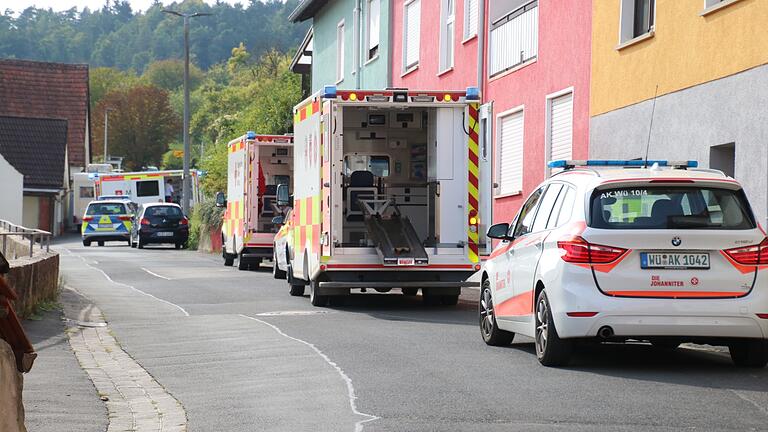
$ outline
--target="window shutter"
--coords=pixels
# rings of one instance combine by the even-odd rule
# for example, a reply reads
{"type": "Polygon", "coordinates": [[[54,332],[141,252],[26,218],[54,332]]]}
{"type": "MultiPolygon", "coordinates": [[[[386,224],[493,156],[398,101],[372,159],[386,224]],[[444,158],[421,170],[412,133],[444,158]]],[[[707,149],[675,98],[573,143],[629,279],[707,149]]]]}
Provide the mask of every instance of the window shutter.
{"type": "Polygon", "coordinates": [[[522,111],[500,118],[499,135],[500,158],[499,165],[499,194],[503,195],[521,192],[523,184],[523,158],[524,124],[524,112],[522,111]]]}
{"type": "Polygon", "coordinates": [[[406,6],[406,39],[405,43],[406,47],[405,54],[405,67],[406,69],[418,63],[419,59],[420,43],[420,0],[416,0],[406,6]]]}
{"type": "Polygon", "coordinates": [[[550,139],[550,160],[568,160],[572,159],[573,121],[573,94],[569,93],[551,100],[549,137],[550,139]]]}
{"type": "Polygon", "coordinates": [[[465,17],[465,32],[464,34],[466,38],[476,35],[478,30],[479,19],[478,0],[465,0],[466,4],[465,17]]]}
{"type": "Polygon", "coordinates": [[[373,49],[379,45],[380,33],[380,0],[369,0],[369,33],[368,50],[373,49]]]}

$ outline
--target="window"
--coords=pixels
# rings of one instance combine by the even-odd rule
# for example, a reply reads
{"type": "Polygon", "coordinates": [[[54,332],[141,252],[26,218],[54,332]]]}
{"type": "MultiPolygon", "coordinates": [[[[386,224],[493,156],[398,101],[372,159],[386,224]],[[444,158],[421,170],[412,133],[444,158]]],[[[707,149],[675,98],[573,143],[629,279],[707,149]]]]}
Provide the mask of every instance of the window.
{"type": "Polygon", "coordinates": [[[273,178],[273,184],[278,185],[282,184],[286,185],[290,185],[290,176],[288,175],[274,175],[273,178]]]}
{"type": "Polygon", "coordinates": [[[524,113],[522,110],[515,113],[500,117],[498,121],[498,145],[500,157],[499,160],[498,172],[499,194],[502,195],[514,194],[522,191],[523,181],[523,151],[524,129],[524,113]]]}
{"type": "Polygon", "coordinates": [[[517,218],[517,224],[515,225],[512,237],[515,238],[529,233],[532,231],[532,227],[536,213],[536,207],[543,192],[543,188],[540,188],[533,193],[522,207],[517,218]]]}
{"type": "Polygon", "coordinates": [[[711,147],[710,150],[709,167],[711,168],[720,170],[730,177],[734,177],[735,173],[735,143],[730,143],[711,147]]]}
{"type": "Polygon", "coordinates": [[[558,214],[555,227],[561,227],[572,219],[575,202],[576,193],[574,189],[570,187],[567,187],[567,190],[563,198],[563,201],[558,214]]]}
{"type": "Polygon", "coordinates": [[[86,213],[86,215],[106,215],[127,214],[126,208],[124,204],[116,203],[95,203],[88,206],[86,213]]]}
{"type": "Polygon", "coordinates": [[[559,196],[562,189],[562,184],[555,183],[548,186],[540,205],[532,227],[532,232],[537,232],[545,229],[550,218],[556,201],[559,196]]]}
{"type": "Polygon", "coordinates": [[[548,143],[547,144],[548,160],[568,160],[572,159],[573,135],[573,93],[568,93],[561,96],[549,99],[547,105],[547,129],[546,134],[548,143]]]}
{"type": "Polygon", "coordinates": [[[369,60],[374,58],[378,55],[380,36],[380,0],[368,0],[367,3],[368,23],[367,30],[367,59],[369,60]]]}
{"type": "Polygon", "coordinates": [[[420,0],[414,0],[405,4],[404,21],[404,47],[403,54],[404,58],[403,65],[403,70],[406,71],[418,65],[419,61],[420,41],[420,0]]]}
{"type": "Polygon", "coordinates": [[[80,186],[79,189],[79,194],[80,198],[93,198],[94,196],[94,187],[92,186],[80,186]]]}
{"type": "MultiPolygon", "coordinates": [[[[491,24],[489,53],[490,51],[489,72],[491,76],[497,75],[524,63],[536,58],[538,51],[538,1],[532,1],[509,13],[491,24]]],[[[498,2],[503,5],[506,2],[498,2]]]]}
{"type": "Polygon", "coordinates": [[[155,180],[149,180],[147,181],[137,181],[136,184],[137,197],[143,197],[160,196],[159,187],[159,181],[155,180]]]}
{"type": "Polygon", "coordinates": [[[478,7],[479,5],[478,0],[464,0],[464,31],[463,35],[465,40],[477,35],[479,22],[479,11],[478,7]]]}
{"type": "Polygon", "coordinates": [[[440,72],[450,69],[454,64],[454,40],[455,18],[455,0],[441,0],[441,18],[440,41],[440,72]]]}
{"type": "Polygon", "coordinates": [[[181,211],[178,207],[172,206],[153,206],[147,208],[145,214],[146,217],[169,217],[182,218],[183,216],[181,211]]]}
{"type": "Polygon", "coordinates": [[[336,52],[337,56],[336,73],[336,77],[337,83],[341,82],[344,78],[345,50],[345,34],[344,29],[345,27],[343,19],[337,26],[337,31],[336,52]]]}
{"type": "Polygon", "coordinates": [[[737,230],[754,229],[755,225],[743,191],[724,189],[696,187],[677,187],[660,186],[656,187],[629,187],[598,190],[592,196],[590,227],[606,229],[684,229],[737,230]]]}
{"type": "Polygon", "coordinates": [[[389,156],[381,155],[374,156],[368,155],[346,155],[344,161],[344,174],[348,176],[357,171],[369,171],[374,175],[378,177],[384,177],[389,176],[390,170],[390,160],[389,156]]]}
{"type": "Polygon", "coordinates": [[[620,40],[622,43],[643,35],[650,33],[654,30],[655,6],[655,0],[621,0],[621,19],[620,40]]]}

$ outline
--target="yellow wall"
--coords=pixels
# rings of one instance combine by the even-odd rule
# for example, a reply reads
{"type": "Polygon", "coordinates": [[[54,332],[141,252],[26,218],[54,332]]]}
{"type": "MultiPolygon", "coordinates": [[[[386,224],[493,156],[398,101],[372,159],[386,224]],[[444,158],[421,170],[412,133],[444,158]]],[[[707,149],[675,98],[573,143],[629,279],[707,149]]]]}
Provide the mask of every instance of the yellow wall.
{"type": "Polygon", "coordinates": [[[768,63],[768,0],[740,0],[705,16],[699,16],[704,7],[704,0],[656,0],[656,29],[654,37],[616,51],[619,42],[620,0],[593,0],[592,73],[590,114],[594,116],[629,105],[653,98],[656,85],[659,85],[658,94],[662,95],[726,76],[768,63]]]}

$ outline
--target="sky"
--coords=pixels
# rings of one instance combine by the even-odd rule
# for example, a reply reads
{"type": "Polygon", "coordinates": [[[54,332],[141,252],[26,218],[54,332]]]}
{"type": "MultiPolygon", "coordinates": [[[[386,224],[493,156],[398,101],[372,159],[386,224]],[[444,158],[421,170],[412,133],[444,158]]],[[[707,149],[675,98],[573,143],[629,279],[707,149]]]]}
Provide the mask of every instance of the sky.
{"type": "MultiPolygon", "coordinates": [[[[57,11],[67,10],[77,5],[78,10],[82,10],[86,6],[92,10],[101,8],[107,0],[14,0],[6,5],[0,7],[1,10],[8,8],[18,13],[28,7],[33,6],[40,8],[51,8],[57,11]]],[[[153,2],[153,0],[129,0],[134,11],[140,10],[144,12],[153,2]]],[[[245,5],[248,0],[223,0],[224,2],[232,4],[239,2],[245,5]]],[[[204,0],[210,4],[215,2],[212,0],[204,0]]],[[[170,3],[170,0],[166,0],[165,3],[170,3]]]]}

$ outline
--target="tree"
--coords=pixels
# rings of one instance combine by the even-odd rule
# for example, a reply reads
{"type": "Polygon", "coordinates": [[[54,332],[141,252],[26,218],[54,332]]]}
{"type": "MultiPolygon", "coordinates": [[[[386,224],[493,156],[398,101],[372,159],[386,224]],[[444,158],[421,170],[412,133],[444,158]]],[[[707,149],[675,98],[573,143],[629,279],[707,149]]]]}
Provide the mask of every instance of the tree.
{"type": "Polygon", "coordinates": [[[136,170],[149,165],[157,166],[161,164],[162,156],[168,149],[169,143],[176,139],[180,130],[180,119],[170,107],[167,92],[154,86],[138,85],[126,90],[116,90],[106,95],[99,103],[93,116],[92,137],[96,155],[100,155],[99,149],[103,149],[103,133],[104,113],[107,108],[111,108],[109,115],[109,136],[108,151],[110,155],[124,157],[123,166],[130,170],[136,170]]]}
{"type": "Polygon", "coordinates": [[[91,107],[92,112],[104,96],[113,91],[118,90],[126,90],[139,83],[139,79],[132,71],[124,72],[115,68],[103,67],[94,68],[89,71],[89,91],[91,107]]]}
{"type": "MultiPolygon", "coordinates": [[[[155,61],[148,66],[142,77],[150,84],[170,92],[174,91],[183,86],[184,61],[176,59],[155,61]]],[[[204,73],[197,67],[193,64],[190,64],[190,91],[198,87],[204,78],[204,73]]]]}

